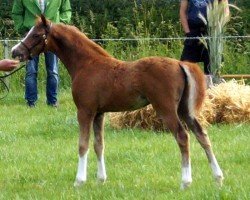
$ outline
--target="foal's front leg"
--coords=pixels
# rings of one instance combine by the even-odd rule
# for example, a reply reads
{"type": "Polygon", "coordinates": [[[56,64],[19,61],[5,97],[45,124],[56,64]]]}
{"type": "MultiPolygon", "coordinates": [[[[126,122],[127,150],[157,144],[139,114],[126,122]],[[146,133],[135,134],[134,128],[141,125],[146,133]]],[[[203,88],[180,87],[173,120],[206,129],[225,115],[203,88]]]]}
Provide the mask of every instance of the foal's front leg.
{"type": "Polygon", "coordinates": [[[79,144],[79,157],[78,168],[76,178],[74,185],[75,186],[79,186],[86,182],[87,178],[87,163],[88,149],[90,133],[90,128],[93,120],[93,116],[95,115],[90,114],[84,110],[78,110],[77,115],[80,129],[79,144]]]}
{"type": "Polygon", "coordinates": [[[95,138],[94,139],[94,146],[95,152],[97,156],[98,161],[97,166],[98,168],[97,173],[97,177],[100,181],[104,182],[106,179],[107,178],[105,165],[104,158],[104,119],[104,115],[103,113],[99,113],[95,116],[93,126],[95,138]]]}

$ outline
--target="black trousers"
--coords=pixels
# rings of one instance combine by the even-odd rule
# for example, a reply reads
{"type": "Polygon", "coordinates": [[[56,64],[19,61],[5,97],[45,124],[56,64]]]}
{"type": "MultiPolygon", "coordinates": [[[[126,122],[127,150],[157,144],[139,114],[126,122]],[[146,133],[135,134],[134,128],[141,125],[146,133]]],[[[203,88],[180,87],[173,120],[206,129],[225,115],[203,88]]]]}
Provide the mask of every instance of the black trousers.
{"type": "Polygon", "coordinates": [[[209,57],[209,51],[199,39],[190,39],[193,37],[199,37],[204,36],[206,35],[206,31],[204,27],[196,28],[192,28],[192,26],[191,25],[190,31],[191,32],[186,35],[188,37],[184,42],[184,46],[180,60],[185,61],[195,62],[195,63],[199,62],[203,62],[204,66],[204,72],[206,75],[211,74],[210,64],[209,57]]]}

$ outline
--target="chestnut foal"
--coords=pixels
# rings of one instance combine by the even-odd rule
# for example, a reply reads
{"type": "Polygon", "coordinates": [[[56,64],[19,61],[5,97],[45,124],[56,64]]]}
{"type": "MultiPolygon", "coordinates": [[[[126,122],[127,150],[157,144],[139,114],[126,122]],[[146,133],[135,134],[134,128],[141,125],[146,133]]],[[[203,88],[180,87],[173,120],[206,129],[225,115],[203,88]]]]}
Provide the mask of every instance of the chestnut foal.
{"type": "Polygon", "coordinates": [[[94,134],[94,147],[98,160],[98,165],[97,176],[99,180],[105,181],[107,177],[105,168],[104,155],[104,136],[103,129],[105,112],[124,111],[138,109],[149,104],[151,104],[164,124],[173,134],[180,148],[182,159],[182,179],[181,188],[185,188],[189,186],[192,181],[191,172],[191,165],[189,151],[189,135],[183,126],[180,120],[183,120],[192,131],[205,151],[215,177],[218,182],[222,183],[223,175],[212,150],[208,136],[197,120],[195,116],[202,104],[205,93],[204,75],[197,65],[178,61],[174,59],[159,57],[149,57],[131,62],[126,62],[118,60],[110,56],[106,51],[89,39],[82,33],[74,27],[62,24],[53,24],[42,16],[37,21],[36,25],[32,28],[23,40],[12,49],[12,56],[23,61],[28,59],[33,56],[45,51],[50,51],[55,53],[65,65],[72,79],[72,90],[73,98],[77,108],[77,115],[80,128],[79,147],[79,160],[78,169],[76,177],[75,186],[79,186],[85,182],[87,178],[87,160],[91,125],[93,124],[94,134]]]}

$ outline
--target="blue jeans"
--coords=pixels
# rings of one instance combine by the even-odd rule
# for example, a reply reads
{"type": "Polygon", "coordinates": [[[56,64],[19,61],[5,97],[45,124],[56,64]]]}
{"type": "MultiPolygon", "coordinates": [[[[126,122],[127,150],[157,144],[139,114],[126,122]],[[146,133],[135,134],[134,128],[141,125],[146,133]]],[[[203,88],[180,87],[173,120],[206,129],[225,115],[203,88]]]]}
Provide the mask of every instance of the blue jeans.
{"type": "MultiPolygon", "coordinates": [[[[47,75],[46,90],[47,103],[48,105],[52,105],[56,103],[57,101],[58,80],[59,79],[58,74],[58,59],[56,55],[50,52],[46,52],[45,54],[44,52],[47,75]]],[[[26,68],[25,85],[25,100],[26,98],[28,104],[35,104],[38,98],[37,83],[38,66],[39,60],[39,56],[35,56],[32,60],[28,61],[26,68]]]]}

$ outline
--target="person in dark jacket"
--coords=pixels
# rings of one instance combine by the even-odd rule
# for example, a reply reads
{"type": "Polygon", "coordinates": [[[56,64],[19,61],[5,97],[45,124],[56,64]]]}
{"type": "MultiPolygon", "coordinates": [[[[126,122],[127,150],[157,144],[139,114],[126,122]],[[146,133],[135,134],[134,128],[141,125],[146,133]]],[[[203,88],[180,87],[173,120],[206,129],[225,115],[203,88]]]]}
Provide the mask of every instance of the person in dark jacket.
{"type": "MultiPolygon", "coordinates": [[[[188,38],[205,36],[207,33],[207,28],[205,24],[199,16],[199,13],[203,15],[206,19],[207,15],[207,7],[209,3],[213,3],[213,0],[181,0],[180,9],[180,18],[182,26],[186,36],[188,38]]],[[[199,62],[203,62],[204,66],[204,74],[205,72],[208,87],[213,84],[212,81],[211,70],[209,62],[209,52],[207,48],[197,39],[186,39],[184,42],[184,48],[181,57],[181,61],[199,62]]],[[[223,1],[228,4],[228,0],[221,0],[223,1]]],[[[225,12],[229,13],[228,6],[225,12]]]]}

